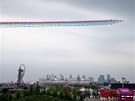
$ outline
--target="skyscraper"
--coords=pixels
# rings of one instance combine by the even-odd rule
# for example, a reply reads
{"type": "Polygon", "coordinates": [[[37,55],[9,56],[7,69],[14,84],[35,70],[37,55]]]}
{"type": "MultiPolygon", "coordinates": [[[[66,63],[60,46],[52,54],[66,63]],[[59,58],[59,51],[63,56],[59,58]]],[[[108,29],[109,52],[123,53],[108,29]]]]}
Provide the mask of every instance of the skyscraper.
{"type": "Polygon", "coordinates": [[[110,82],[111,77],[108,73],[107,76],[107,77],[106,81],[109,82],[110,82]]]}
{"type": "Polygon", "coordinates": [[[100,83],[104,83],[105,81],[104,75],[100,75],[99,79],[98,77],[98,82],[100,83]]]}

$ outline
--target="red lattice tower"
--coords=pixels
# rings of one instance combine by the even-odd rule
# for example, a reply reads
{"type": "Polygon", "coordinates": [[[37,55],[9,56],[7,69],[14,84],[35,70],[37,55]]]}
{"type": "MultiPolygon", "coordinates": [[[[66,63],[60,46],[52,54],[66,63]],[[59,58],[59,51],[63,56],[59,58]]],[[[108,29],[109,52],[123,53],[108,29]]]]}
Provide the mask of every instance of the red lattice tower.
{"type": "Polygon", "coordinates": [[[26,69],[24,64],[21,64],[19,68],[17,77],[18,79],[17,78],[17,83],[18,87],[19,87],[24,84],[23,79],[26,69]]]}

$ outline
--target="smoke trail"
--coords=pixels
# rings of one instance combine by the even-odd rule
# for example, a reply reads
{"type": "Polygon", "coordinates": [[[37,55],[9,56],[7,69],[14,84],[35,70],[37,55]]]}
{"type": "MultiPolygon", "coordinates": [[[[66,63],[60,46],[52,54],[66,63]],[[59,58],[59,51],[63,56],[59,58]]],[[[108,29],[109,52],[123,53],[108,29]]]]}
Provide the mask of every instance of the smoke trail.
{"type": "Polygon", "coordinates": [[[115,24],[123,21],[121,20],[90,20],[86,21],[56,21],[42,22],[0,22],[0,28],[9,28],[14,27],[12,28],[17,27],[55,27],[62,26],[60,27],[65,26],[89,26],[104,25],[110,25],[115,24]]]}

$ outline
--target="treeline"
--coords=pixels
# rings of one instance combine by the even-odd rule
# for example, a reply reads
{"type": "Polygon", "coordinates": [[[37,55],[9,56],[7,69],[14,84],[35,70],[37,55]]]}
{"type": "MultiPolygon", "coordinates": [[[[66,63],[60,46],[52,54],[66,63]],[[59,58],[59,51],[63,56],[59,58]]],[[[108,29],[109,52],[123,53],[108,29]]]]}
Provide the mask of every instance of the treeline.
{"type": "MultiPolygon", "coordinates": [[[[2,89],[2,91],[0,91],[0,101],[80,101],[81,97],[81,93],[80,89],[82,86],[77,85],[76,87],[70,88],[65,88],[62,86],[57,86],[53,87],[55,86],[43,88],[39,87],[41,86],[35,85],[37,86],[33,86],[29,88],[30,89],[24,88],[24,89],[19,91],[13,92],[8,91],[8,89],[2,89]]],[[[88,85],[84,87],[88,89],[89,89],[90,86],[93,90],[93,96],[99,96],[98,91],[99,93],[99,90],[97,86],[98,85],[92,84],[94,85],[88,85]]],[[[90,91],[88,90],[89,91],[85,91],[85,96],[88,97],[90,96],[90,91]]]]}
{"type": "Polygon", "coordinates": [[[77,97],[77,95],[79,96],[80,94],[76,92],[74,88],[74,90],[61,87],[53,87],[46,89],[45,88],[43,89],[39,87],[31,87],[30,89],[26,89],[15,93],[11,93],[7,90],[9,89],[3,89],[0,93],[0,101],[76,101],[77,97]]]}

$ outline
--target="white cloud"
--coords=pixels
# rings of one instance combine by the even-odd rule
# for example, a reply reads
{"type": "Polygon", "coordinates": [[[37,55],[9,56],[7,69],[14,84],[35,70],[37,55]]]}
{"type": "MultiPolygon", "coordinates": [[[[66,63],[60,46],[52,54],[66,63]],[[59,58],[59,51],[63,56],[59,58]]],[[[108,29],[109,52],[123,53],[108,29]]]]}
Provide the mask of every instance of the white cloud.
{"type": "MultiPolygon", "coordinates": [[[[121,14],[116,11],[116,13],[111,13],[112,10],[104,10],[107,6],[100,11],[98,8],[79,6],[71,3],[63,2],[56,2],[32,0],[27,1],[23,0],[21,1],[13,0],[10,4],[8,0],[2,0],[1,21],[40,21],[45,20],[43,21],[54,20],[74,20],[107,19],[116,18],[125,20],[125,22],[110,26],[74,27],[63,27],[31,28],[14,28],[8,29],[9,28],[1,29],[1,33],[2,41],[1,39],[2,49],[2,64],[3,68],[5,68],[9,69],[10,63],[12,67],[13,66],[23,63],[34,67],[39,69],[39,75],[41,70],[45,67],[50,70],[58,67],[57,73],[62,69],[64,73],[66,73],[63,68],[81,68],[79,69],[85,68],[84,72],[91,71],[97,71],[99,75],[100,73],[99,69],[104,69],[100,72],[106,74],[107,72],[111,73],[109,69],[113,70],[113,71],[117,78],[121,78],[119,77],[124,75],[118,73],[122,68],[124,73],[129,67],[132,68],[134,67],[134,58],[135,54],[133,48],[134,50],[134,41],[132,16],[130,15],[123,16],[126,12],[121,14]],[[90,66],[95,66],[94,69],[90,66]],[[59,66],[62,68],[58,68],[59,66]],[[80,66],[78,65],[83,64],[80,66]]],[[[134,71],[129,70],[127,76],[130,80],[134,80],[131,77],[134,71]]],[[[6,74],[2,74],[5,79],[7,79],[6,74]]],[[[1,70],[5,73],[6,69],[1,70]]],[[[119,10],[119,7],[114,8],[119,10]]],[[[30,69],[31,67],[27,67],[30,69]]]]}

